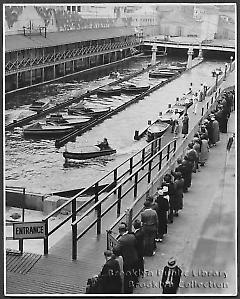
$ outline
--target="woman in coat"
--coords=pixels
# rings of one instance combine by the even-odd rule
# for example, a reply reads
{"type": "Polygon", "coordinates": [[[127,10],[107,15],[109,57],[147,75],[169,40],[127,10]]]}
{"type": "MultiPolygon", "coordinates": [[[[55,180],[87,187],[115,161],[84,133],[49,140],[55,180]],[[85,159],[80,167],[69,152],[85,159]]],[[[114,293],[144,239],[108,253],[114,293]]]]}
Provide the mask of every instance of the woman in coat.
{"type": "Polygon", "coordinates": [[[155,201],[157,207],[158,223],[158,234],[156,240],[158,242],[162,242],[164,233],[165,234],[167,234],[167,212],[169,209],[169,204],[167,198],[164,197],[164,193],[162,189],[159,189],[158,191],[158,195],[155,201]]]}
{"type": "Polygon", "coordinates": [[[178,216],[178,211],[182,209],[183,207],[183,193],[184,181],[182,177],[181,173],[177,172],[175,175],[174,187],[175,191],[175,197],[176,203],[174,216],[178,216]]]}
{"type": "Polygon", "coordinates": [[[184,137],[188,134],[189,124],[189,118],[187,113],[185,113],[182,121],[182,133],[184,136],[184,137]]]}
{"type": "Polygon", "coordinates": [[[199,161],[201,166],[204,166],[208,158],[209,152],[209,147],[207,138],[204,136],[202,136],[201,139],[202,142],[201,146],[201,150],[199,158],[199,161]]]}
{"type": "Polygon", "coordinates": [[[175,197],[175,193],[174,184],[172,180],[172,178],[170,174],[165,174],[163,180],[162,187],[167,187],[168,189],[167,195],[169,196],[169,210],[168,219],[170,223],[173,223],[173,211],[174,211],[176,206],[175,197]]]}
{"type": "Polygon", "coordinates": [[[213,140],[212,140],[214,147],[219,140],[220,140],[219,125],[218,121],[214,118],[216,117],[213,117],[211,118],[212,122],[213,136],[213,140]]]}

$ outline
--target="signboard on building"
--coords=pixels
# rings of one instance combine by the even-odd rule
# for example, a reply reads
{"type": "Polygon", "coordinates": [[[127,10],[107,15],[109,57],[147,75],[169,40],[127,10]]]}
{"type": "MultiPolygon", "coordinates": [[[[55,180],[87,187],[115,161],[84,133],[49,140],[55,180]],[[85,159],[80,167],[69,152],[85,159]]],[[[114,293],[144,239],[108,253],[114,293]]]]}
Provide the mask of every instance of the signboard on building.
{"type": "Polygon", "coordinates": [[[45,238],[46,233],[45,224],[44,222],[21,222],[17,223],[13,223],[13,239],[34,239],[45,238]]]}
{"type": "Polygon", "coordinates": [[[111,233],[107,232],[107,248],[108,250],[112,250],[118,243],[117,239],[114,237],[113,237],[111,233]]]}

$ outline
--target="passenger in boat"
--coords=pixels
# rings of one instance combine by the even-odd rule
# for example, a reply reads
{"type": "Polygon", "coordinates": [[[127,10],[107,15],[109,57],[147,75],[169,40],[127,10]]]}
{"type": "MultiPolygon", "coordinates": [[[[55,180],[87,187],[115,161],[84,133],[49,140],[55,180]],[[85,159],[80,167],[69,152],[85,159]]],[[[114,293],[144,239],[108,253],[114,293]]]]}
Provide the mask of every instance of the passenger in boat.
{"type": "Polygon", "coordinates": [[[104,138],[102,142],[98,144],[98,147],[101,149],[99,150],[104,150],[109,149],[109,144],[107,138],[104,138]]]}

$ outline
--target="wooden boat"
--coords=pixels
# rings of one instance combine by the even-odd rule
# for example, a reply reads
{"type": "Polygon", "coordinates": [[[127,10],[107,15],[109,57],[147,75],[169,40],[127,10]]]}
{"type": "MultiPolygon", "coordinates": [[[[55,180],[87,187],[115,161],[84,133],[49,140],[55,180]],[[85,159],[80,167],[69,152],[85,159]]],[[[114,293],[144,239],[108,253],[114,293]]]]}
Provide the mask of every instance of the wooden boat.
{"type": "Polygon", "coordinates": [[[108,96],[121,95],[121,88],[117,87],[104,87],[106,88],[101,88],[97,90],[97,95],[100,96],[108,96]]]}
{"type": "Polygon", "coordinates": [[[157,70],[150,72],[149,73],[149,77],[154,78],[167,78],[175,76],[175,75],[179,73],[175,71],[170,71],[166,69],[161,69],[163,70],[157,70]]]}
{"type": "Polygon", "coordinates": [[[66,160],[69,159],[80,160],[84,160],[98,157],[102,156],[109,155],[116,153],[116,150],[109,147],[108,149],[104,149],[100,150],[100,149],[97,145],[95,146],[88,146],[82,147],[80,152],[69,152],[67,151],[63,152],[63,156],[66,160]]]}
{"type": "Polygon", "coordinates": [[[29,110],[30,110],[38,112],[38,113],[43,111],[49,107],[50,102],[34,101],[30,107],[29,106],[29,110]]]}
{"type": "Polygon", "coordinates": [[[95,109],[85,107],[79,108],[78,107],[76,108],[73,106],[68,108],[68,114],[71,115],[86,115],[90,117],[99,117],[108,113],[112,110],[111,109],[110,107],[106,109],[104,108],[93,108],[95,109]]]}
{"type": "Polygon", "coordinates": [[[150,85],[144,86],[137,86],[133,84],[129,83],[124,83],[126,84],[123,84],[121,88],[123,93],[129,94],[134,93],[141,93],[147,91],[150,87],[150,85]]]}
{"type": "Polygon", "coordinates": [[[153,140],[162,136],[166,131],[169,127],[171,125],[165,122],[160,121],[162,120],[158,120],[150,126],[147,130],[147,142],[149,142],[153,140]]]}
{"type": "Polygon", "coordinates": [[[69,133],[72,131],[73,131],[74,127],[69,125],[67,126],[59,126],[54,124],[48,123],[50,124],[44,124],[37,122],[23,127],[23,135],[25,136],[40,137],[59,136],[69,133]]]}
{"type": "Polygon", "coordinates": [[[49,114],[51,115],[46,117],[46,122],[49,123],[49,122],[52,123],[58,124],[62,126],[63,125],[71,125],[77,127],[82,126],[89,122],[91,119],[91,117],[82,115],[81,117],[74,116],[70,115],[64,115],[60,114],[56,113],[58,114],[49,114]]]}

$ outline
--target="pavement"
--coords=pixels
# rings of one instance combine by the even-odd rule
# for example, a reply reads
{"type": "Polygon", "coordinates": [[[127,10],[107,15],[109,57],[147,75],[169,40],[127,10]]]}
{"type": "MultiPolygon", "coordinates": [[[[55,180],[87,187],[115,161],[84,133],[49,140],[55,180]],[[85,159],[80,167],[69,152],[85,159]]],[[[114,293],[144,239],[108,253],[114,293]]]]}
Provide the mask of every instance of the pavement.
{"type": "MultiPolygon", "coordinates": [[[[162,290],[153,283],[160,281],[161,271],[170,256],[176,256],[179,264],[185,274],[182,278],[179,294],[198,293],[204,291],[208,293],[209,289],[197,288],[187,288],[184,284],[188,285],[190,275],[185,275],[192,270],[196,273],[200,270],[207,272],[214,271],[225,272],[227,277],[222,281],[219,274],[220,281],[227,283],[228,288],[218,288],[211,291],[223,293],[233,293],[235,289],[235,276],[236,266],[234,262],[235,254],[234,241],[236,215],[234,215],[235,209],[235,181],[233,177],[235,170],[235,156],[234,145],[230,152],[226,153],[226,145],[230,133],[221,134],[221,140],[216,147],[211,148],[208,163],[199,173],[194,174],[192,187],[189,192],[184,195],[184,209],[169,227],[168,235],[158,247],[155,257],[145,257],[145,267],[148,271],[134,292],[136,294],[159,294],[162,290]],[[153,287],[148,285],[152,283],[153,287]]],[[[5,293],[10,294],[79,294],[84,293],[87,279],[95,274],[98,274],[104,262],[103,252],[106,248],[106,234],[104,233],[99,236],[95,236],[95,230],[91,229],[88,235],[84,236],[78,246],[78,258],[75,262],[71,260],[71,233],[64,235],[61,240],[51,247],[47,256],[43,256],[24,274],[16,270],[12,271],[6,271],[6,280],[5,293]]],[[[221,86],[221,90],[234,84],[235,77],[234,71],[221,86]]],[[[189,110],[191,128],[200,116],[201,106],[207,104],[202,102],[199,109],[196,116],[189,110]]],[[[235,128],[234,113],[231,113],[228,132],[233,132],[235,128]]],[[[102,231],[113,222],[113,218],[103,220],[102,231]]],[[[202,275],[195,275],[201,283],[202,275]]]]}

